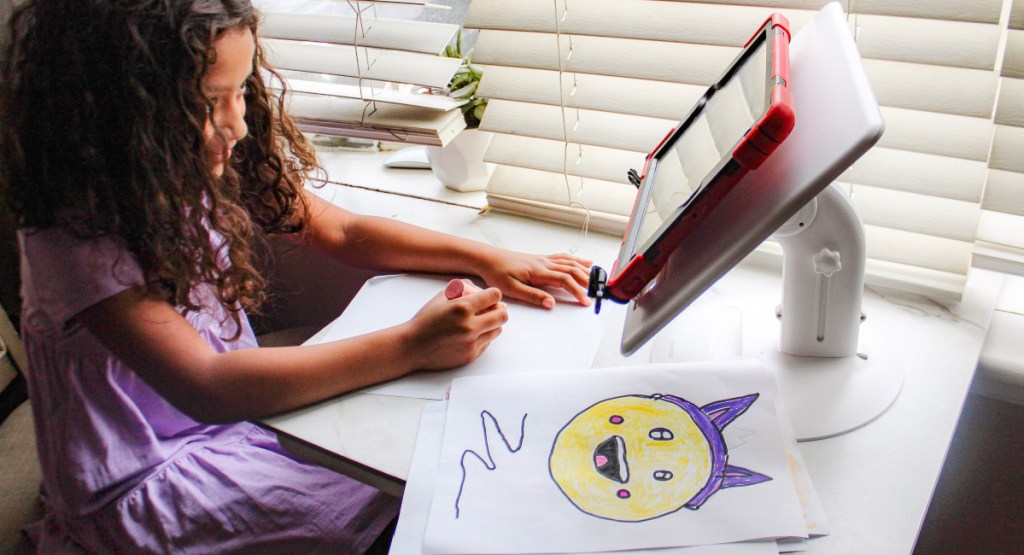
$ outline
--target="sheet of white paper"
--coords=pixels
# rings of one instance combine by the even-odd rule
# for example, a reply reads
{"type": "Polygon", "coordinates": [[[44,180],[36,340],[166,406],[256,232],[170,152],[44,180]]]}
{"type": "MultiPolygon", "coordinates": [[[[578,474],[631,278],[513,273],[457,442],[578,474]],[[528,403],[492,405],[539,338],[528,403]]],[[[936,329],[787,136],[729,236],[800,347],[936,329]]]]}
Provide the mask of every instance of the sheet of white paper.
{"type": "Polygon", "coordinates": [[[726,362],[658,365],[581,371],[526,373],[459,379],[453,383],[436,485],[425,537],[426,552],[436,554],[582,552],[702,545],[782,537],[807,537],[807,531],[780,434],[771,377],[759,361],[730,361],[726,362]],[[699,463],[715,441],[724,441],[730,471],[746,469],[771,478],[759,483],[716,490],[696,509],[683,507],[693,486],[714,483],[715,465],[699,463]],[[675,396],[691,403],[689,410],[724,414],[718,402],[759,394],[751,404],[725,422],[718,440],[678,403],[652,396],[675,396]],[[565,456],[572,451],[558,449],[558,437],[581,446],[579,459],[565,456]],[[555,466],[571,469],[571,484],[557,484],[555,466]],[[623,447],[612,453],[593,445],[644,445],[630,453],[623,447]],[[619,461],[619,470],[609,474],[608,460],[619,461]],[[626,404],[613,407],[600,402],[615,399],[626,404]],[[626,516],[599,514],[604,511],[626,511],[626,516]],[[675,450],[695,446],[685,457],[675,450]],[[699,461],[672,467],[669,461],[699,461]],[[659,450],[670,444],[671,451],[663,456],[659,450]],[[616,503],[633,498],[627,506],[616,503]],[[621,433],[627,440],[613,440],[621,433]],[[562,491],[578,487],[574,494],[562,491]]]}
{"type": "MultiPolygon", "coordinates": [[[[439,372],[420,372],[365,390],[372,393],[441,400],[456,377],[513,372],[589,368],[602,333],[605,320],[596,316],[591,309],[569,301],[562,300],[550,311],[507,300],[509,318],[500,335],[478,359],[466,366],[439,372]]],[[[444,289],[450,278],[440,276],[404,274],[374,277],[368,281],[339,318],[330,325],[323,337],[323,341],[342,339],[400,324],[411,319],[427,301],[444,289]]]]}
{"type": "MultiPolygon", "coordinates": [[[[424,555],[423,541],[435,483],[444,430],[447,402],[441,401],[425,406],[422,416],[413,458],[409,471],[397,528],[391,544],[389,555],[424,555]]],[[[779,552],[774,541],[755,541],[733,544],[629,551],[619,552],[625,555],[774,555],[779,552]]]]}

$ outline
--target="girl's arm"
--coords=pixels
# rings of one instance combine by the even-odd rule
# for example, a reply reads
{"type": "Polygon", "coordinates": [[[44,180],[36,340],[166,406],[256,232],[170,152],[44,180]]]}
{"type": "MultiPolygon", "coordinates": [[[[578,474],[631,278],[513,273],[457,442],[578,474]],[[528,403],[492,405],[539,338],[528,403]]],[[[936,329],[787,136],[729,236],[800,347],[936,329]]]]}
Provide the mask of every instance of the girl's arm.
{"type": "Polygon", "coordinates": [[[489,285],[499,288],[505,296],[548,308],[554,307],[554,298],[540,287],[561,288],[585,305],[589,304],[585,288],[589,278],[588,272],[591,262],[566,254],[543,256],[520,253],[422,228],[390,219],[354,214],[330,203],[308,191],[304,191],[311,213],[311,222],[301,237],[315,249],[352,266],[393,271],[415,271],[439,273],[467,273],[479,276],[489,285]]]}
{"type": "Polygon", "coordinates": [[[449,368],[475,360],[499,333],[508,316],[498,290],[493,288],[448,302],[440,292],[408,322],[361,336],[312,346],[249,349],[217,354],[181,314],[165,301],[144,294],[139,286],[119,293],[84,310],[76,318],[114,354],[178,409],[201,422],[227,422],[266,416],[299,407],[364,386],[396,378],[415,370],[449,368]]]}

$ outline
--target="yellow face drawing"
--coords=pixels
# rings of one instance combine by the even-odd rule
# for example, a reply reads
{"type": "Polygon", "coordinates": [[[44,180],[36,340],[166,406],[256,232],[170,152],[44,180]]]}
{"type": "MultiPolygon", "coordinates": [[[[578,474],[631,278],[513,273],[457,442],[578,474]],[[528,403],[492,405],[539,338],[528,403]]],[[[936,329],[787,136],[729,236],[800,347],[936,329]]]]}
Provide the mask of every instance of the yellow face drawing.
{"type": "Polygon", "coordinates": [[[550,475],[570,501],[586,513],[611,520],[636,522],[655,518],[678,510],[704,487],[712,471],[712,456],[709,442],[690,416],[679,405],[656,397],[624,396],[600,402],[581,412],[560,431],[554,442],[549,460],[550,475]]]}

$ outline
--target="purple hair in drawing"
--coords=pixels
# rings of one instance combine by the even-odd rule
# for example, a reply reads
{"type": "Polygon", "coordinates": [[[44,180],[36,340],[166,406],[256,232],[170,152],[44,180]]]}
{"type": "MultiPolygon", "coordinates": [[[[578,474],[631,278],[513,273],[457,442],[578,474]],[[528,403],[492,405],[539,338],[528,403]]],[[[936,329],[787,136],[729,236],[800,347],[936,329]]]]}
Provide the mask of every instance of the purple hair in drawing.
{"type": "Polygon", "coordinates": [[[760,395],[752,394],[746,396],[714,402],[699,408],[685,400],[671,395],[666,395],[661,398],[678,405],[691,417],[707,438],[711,448],[712,470],[706,484],[685,506],[691,509],[697,509],[713,494],[720,489],[752,485],[766,481],[772,478],[744,468],[727,464],[728,452],[721,431],[730,423],[746,411],[760,395]]]}

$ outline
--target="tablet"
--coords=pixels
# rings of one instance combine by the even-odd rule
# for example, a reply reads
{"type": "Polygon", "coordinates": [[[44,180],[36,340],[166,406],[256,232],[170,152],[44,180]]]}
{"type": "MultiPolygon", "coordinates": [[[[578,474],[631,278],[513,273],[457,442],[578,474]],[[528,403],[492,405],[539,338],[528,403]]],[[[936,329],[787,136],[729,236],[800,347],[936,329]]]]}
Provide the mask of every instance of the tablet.
{"type": "MultiPolygon", "coordinates": [[[[651,286],[625,306],[620,347],[622,355],[636,355],[681,314],[685,325],[700,326],[703,312],[688,310],[720,280],[783,225],[788,236],[805,219],[796,217],[878,141],[886,127],[842,6],[832,1],[794,33],[790,46],[793,101],[800,111],[790,136],[760,167],[749,172],[694,231],[688,235],[671,256],[651,286]]],[[[821,291],[792,289],[802,282],[792,279],[788,269],[783,269],[780,289],[783,318],[777,321],[775,300],[740,292],[743,318],[743,356],[762,356],[771,367],[799,438],[826,437],[874,418],[892,403],[902,382],[899,362],[886,358],[895,351],[872,352],[870,343],[857,349],[868,348],[869,362],[853,356],[833,358],[834,364],[802,348],[798,353],[812,356],[781,355],[781,328],[807,328],[808,311],[821,315],[816,301],[822,294],[860,297],[861,293],[841,287],[842,277],[821,291]]],[[[811,261],[782,244],[785,267],[811,261]]],[[[842,272],[863,273],[863,258],[844,259],[842,272]]],[[[712,307],[735,302],[737,298],[706,299],[712,307]]],[[[827,327],[824,343],[833,344],[832,335],[841,331],[827,327]]],[[[860,304],[843,298],[840,313],[860,304]]],[[[837,195],[827,192],[826,202],[831,204],[837,195]]],[[[835,322],[834,314],[825,314],[827,321],[835,322]]],[[[833,217],[846,217],[834,211],[833,217]]]]}
{"type": "Polygon", "coordinates": [[[716,83],[710,86],[687,115],[647,157],[642,172],[630,171],[629,180],[639,188],[619,254],[609,280],[603,269],[595,266],[591,273],[590,295],[600,300],[605,298],[624,303],[641,293],[658,273],[671,253],[747,172],[760,166],[789,134],[795,124],[794,108],[789,86],[789,23],[782,14],[772,14],[758,29],[716,83]]]}

